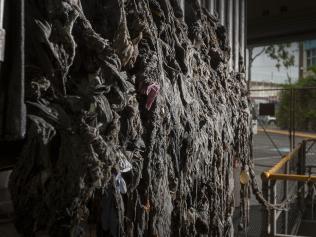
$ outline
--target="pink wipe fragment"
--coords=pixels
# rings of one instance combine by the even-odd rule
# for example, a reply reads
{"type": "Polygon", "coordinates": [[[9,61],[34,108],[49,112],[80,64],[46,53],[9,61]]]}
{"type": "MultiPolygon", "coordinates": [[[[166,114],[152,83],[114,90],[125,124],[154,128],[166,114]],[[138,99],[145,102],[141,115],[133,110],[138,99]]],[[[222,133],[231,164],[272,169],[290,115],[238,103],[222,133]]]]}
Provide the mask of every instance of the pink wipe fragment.
{"type": "Polygon", "coordinates": [[[146,84],[142,90],[142,93],[146,95],[147,95],[146,105],[145,106],[147,110],[150,110],[155,99],[159,93],[160,89],[160,88],[159,84],[155,83],[150,83],[152,84],[147,85],[146,84]]]}

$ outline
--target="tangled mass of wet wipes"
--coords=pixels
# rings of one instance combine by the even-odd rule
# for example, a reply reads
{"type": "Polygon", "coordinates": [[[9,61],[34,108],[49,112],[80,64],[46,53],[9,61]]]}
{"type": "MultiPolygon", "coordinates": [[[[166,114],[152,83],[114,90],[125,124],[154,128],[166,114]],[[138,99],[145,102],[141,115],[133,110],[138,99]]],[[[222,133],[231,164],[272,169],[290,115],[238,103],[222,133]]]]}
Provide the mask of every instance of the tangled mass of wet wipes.
{"type": "Polygon", "coordinates": [[[45,231],[51,236],[84,236],[88,226],[94,225],[100,236],[232,236],[233,231],[232,220],[234,201],[233,163],[238,160],[245,166],[249,159],[250,119],[244,73],[230,71],[228,65],[230,51],[224,27],[195,0],[186,2],[186,12],[185,17],[177,0],[40,0],[26,0],[26,60],[25,73],[26,101],[28,114],[26,144],[11,177],[10,187],[16,212],[16,227],[26,236],[32,236],[35,232],[45,231]]]}

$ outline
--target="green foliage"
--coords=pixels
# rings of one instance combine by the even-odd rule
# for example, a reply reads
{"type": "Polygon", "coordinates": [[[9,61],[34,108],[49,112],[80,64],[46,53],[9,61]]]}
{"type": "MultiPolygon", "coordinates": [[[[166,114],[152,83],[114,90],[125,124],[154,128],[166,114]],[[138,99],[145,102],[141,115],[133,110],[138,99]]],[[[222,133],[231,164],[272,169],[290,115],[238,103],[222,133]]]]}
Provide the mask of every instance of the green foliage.
{"type": "MultiPolygon", "coordinates": [[[[255,54],[253,54],[253,47],[249,47],[249,62],[248,69],[248,88],[250,88],[250,85],[252,73],[251,72],[252,65],[256,58],[258,58],[260,55],[265,54],[269,56],[272,60],[276,61],[275,67],[279,70],[282,65],[287,69],[292,66],[294,66],[295,60],[295,59],[294,55],[290,52],[291,44],[280,44],[278,45],[271,45],[263,47],[262,47],[260,51],[255,54]]],[[[291,79],[288,74],[288,80],[291,81],[291,79]]]]}
{"type": "Polygon", "coordinates": [[[276,65],[275,65],[279,70],[282,64],[285,68],[288,68],[294,65],[295,59],[294,55],[290,53],[289,49],[290,51],[291,44],[281,44],[277,45],[271,45],[266,47],[265,49],[265,53],[272,59],[276,61],[276,65]]]}
{"type": "Polygon", "coordinates": [[[284,129],[289,128],[290,115],[291,103],[291,89],[293,89],[295,109],[295,128],[301,130],[316,131],[316,89],[301,89],[304,88],[316,88],[316,67],[310,69],[310,75],[300,80],[296,83],[291,85],[287,85],[283,88],[288,89],[281,92],[280,98],[280,102],[279,107],[277,113],[277,118],[279,126],[284,129]]]}
{"type": "Polygon", "coordinates": [[[312,66],[314,67],[310,67],[309,70],[310,71],[316,75],[316,66],[312,66]]]}

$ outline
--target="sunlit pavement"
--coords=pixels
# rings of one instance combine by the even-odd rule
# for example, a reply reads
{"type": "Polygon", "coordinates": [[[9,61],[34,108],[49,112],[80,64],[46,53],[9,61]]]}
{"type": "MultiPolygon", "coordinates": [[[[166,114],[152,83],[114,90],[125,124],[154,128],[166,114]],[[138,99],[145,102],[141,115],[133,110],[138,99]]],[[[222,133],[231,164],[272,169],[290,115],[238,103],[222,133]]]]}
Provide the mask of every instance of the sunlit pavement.
{"type": "MultiPolygon", "coordinates": [[[[280,160],[282,156],[288,154],[290,150],[290,144],[288,135],[275,134],[269,132],[268,135],[263,132],[258,132],[258,134],[254,135],[253,140],[253,158],[254,160],[256,177],[261,190],[261,173],[272,167],[274,164],[280,160]],[[267,137],[270,136],[271,140],[267,137]]],[[[295,141],[297,145],[304,139],[300,137],[296,137],[295,141]]],[[[251,202],[252,205],[258,205],[258,203],[252,195],[251,202]]]]}

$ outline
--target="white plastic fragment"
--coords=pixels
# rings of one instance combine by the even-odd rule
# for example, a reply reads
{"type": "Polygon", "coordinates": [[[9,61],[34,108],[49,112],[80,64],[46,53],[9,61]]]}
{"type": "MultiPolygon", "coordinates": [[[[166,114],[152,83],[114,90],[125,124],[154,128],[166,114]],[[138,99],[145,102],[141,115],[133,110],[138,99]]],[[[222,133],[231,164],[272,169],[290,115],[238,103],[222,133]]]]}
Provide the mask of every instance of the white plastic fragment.
{"type": "Polygon", "coordinates": [[[129,172],[132,168],[132,166],[130,162],[125,158],[121,158],[119,162],[119,164],[120,172],[123,173],[129,172]]]}
{"type": "Polygon", "coordinates": [[[122,194],[126,194],[127,192],[127,188],[126,183],[122,176],[121,177],[121,173],[117,173],[119,174],[115,177],[115,182],[116,190],[122,194]]]}

